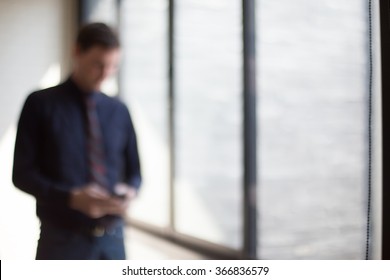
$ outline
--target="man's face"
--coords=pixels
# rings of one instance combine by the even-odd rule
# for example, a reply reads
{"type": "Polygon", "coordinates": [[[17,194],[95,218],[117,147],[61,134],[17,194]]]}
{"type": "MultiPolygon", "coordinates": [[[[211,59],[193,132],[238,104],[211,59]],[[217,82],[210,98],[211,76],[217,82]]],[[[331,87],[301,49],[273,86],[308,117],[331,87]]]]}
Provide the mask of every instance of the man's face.
{"type": "Polygon", "coordinates": [[[116,71],[118,66],[120,54],[119,48],[112,48],[108,49],[100,46],[94,46],[89,49],[85,51],[80,51],[82,50],[76,48],[74,55],[74,77],[81,88],[86,91],[96,91],[100,90],[101,85],[104,80],[111,75],[116,71]]]}

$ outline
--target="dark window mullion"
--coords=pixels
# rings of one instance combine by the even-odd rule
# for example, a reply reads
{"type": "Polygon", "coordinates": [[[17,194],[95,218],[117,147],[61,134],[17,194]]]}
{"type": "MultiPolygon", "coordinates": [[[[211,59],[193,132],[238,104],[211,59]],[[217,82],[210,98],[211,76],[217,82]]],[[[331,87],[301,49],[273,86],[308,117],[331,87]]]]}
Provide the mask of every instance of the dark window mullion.
{"type": "Polygon", "coordinates": [[[244,246],[243,250],[245,258],[256,259],[257,255],[257,196],[256,192],[257,182],[257,138],[256,95],[256,53],[255,30],[255,0],[243,0],[242,4],[243,26],[243,92],[244,136],[244,202],[244,246]]]}
{"type": "Polygon", "coordinates": [[[390,259],[390,223],[389,219],[390,215],[390,204],[388,203],[390,200],[390,188],[388,187],[390,183],[390,151],[389,146],[385,145],[390,141],[390,131],[387,126],[390,122],[390,112],[386,108],[390,101],[388,96],[386,93],[390,92],[390,81],[388,78],[390,74],[390,52],[388,51],[390,47],[390,23],[389,19],[390,9],[390,5],[389,0],[380,0],[380,15],[381,37],[381,47],[382,81],[382,141],[383,145],[382,149],[383,153],[382,158],[382,169],[383,178],[382,185],[382,229],[382,259],[390,259]]]}

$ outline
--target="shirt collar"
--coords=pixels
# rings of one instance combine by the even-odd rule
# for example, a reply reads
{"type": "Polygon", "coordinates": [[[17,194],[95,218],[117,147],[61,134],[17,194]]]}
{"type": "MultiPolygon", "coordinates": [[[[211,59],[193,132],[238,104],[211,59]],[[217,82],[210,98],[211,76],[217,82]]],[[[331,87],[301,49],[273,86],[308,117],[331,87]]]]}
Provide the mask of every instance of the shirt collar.
{"type": "Polygon", "coordinates": [[[95,91],[87,92],[82,90],[76,83],[72,77],[70,75],[64,83],[68,88],[69,89],[69,93],[75,96],[79,99],[82,100],[85,98],[92,98],[96,100],[97,96],[98,96],[99,92],[95,91]]]}

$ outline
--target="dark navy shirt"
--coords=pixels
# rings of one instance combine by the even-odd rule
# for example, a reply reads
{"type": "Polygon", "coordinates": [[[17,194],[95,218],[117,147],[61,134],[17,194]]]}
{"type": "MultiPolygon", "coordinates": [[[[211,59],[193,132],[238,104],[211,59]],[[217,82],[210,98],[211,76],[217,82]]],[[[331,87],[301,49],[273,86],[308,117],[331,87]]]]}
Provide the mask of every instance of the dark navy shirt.
{"type": "MultiPolygon", "coordinates": [[[[90,179],[86,145],[86,114],[83,99],[84,92],[79,89],[70,77],[68,80],[57,86],[32,93],[28,97],[25,103],[19,120],[15,146],[13,173],[13,181],[16,187],[36,197],[37,203],[37,215],[41,220],[70,225],[98,224],[100,219],[92,219],[77,211],[69,208],[69,191],[74,188],[80,187],[88,183],[90,179]]],[[[138,189],[141,183],[140,166],[135,131],[127,107],[117,99],[107,96],[102,93],[93,93],[96,103],[97,113],[100,123],[105,152],[105,165],[107,172],[107,178],[110,190],[119,182],[123,182],[138,189]]]]}

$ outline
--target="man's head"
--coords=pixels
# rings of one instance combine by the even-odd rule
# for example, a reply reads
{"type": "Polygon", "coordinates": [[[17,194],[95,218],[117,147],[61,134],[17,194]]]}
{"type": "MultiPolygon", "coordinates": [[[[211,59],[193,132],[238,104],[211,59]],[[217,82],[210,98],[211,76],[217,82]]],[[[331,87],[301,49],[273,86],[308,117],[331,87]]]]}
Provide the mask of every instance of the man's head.
{"type": "Polygon", "coordinates": [[[74,60],[73,77],[76,82],[83,90],[88,92],[92,91],[96,91],[100,89],[102,82],[116,71],[119,61],[119,48],[120,46],[118,38],[115,32],[109,27],[102,23],[92,23],[86,25],[80,29],[77,37],[76,44],[73,55],[74,60]]]}

